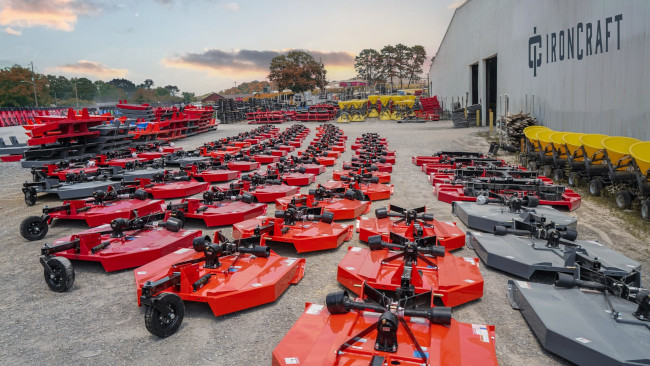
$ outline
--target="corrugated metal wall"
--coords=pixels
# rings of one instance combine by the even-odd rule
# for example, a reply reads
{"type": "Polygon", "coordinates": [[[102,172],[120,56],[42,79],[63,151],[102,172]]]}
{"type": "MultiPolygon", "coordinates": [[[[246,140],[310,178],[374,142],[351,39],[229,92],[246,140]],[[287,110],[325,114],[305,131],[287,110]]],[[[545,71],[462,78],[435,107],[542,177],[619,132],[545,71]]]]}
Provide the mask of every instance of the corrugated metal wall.
{"type": "MultiPolygon", "coordinates": [[[[650,0],[628,0],[624,1],[562,0],[526,1],[516,0],[471,0],[456,11],[430,70],[432,94],[437,95],[449,106],[452,99],[465,98],[471,91],[470,65],[479,62],[479,97],[485,107],[485,59],[498,55],[498,96],[508,95],[510,99],[510,114],[528,108],[543,124],[560,131],[570,131],[629,136],[650,140],[650,38],[650,0]],[[590,49],[586,46],[588,33],[591,33],[590,49]],[[573,47],[569,47],[569,34],[572,34],[573,47]],[[536,66],[538,57],[542,63],[536,69],[530,65],[536,66]],[[553,57],[553,40],[555,44],[555,61],[553,57]],[[542,39],[530,38],[538,34],[542,39]],[[578,59],[578,52],[582,52],[582,58],[578,59]],[[531,103],[534,95],[534,111],[531,103]]],[[[503,100],[495,112],[497,116],[503,113],[503,100]]]]}

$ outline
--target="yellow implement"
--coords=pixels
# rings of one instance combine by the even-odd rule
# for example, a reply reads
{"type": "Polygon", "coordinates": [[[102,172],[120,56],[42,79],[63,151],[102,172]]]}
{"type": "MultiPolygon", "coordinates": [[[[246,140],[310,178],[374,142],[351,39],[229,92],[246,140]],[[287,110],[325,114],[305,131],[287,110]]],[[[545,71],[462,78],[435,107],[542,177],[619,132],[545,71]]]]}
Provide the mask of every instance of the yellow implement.
{"type": "Polygon", "coordinates": [[[527,139],[531,144],[531,145],[535,147],[535,151],[537,151],[537,139],[536,135],[538,131],[540,131],[544,129],[548,129],[548,127],[542,126],[529,126],[523,129],[524,134],[527,139]]]}
{"type": "Polygon", "coordinates": [[[560,153],[560,154],[564,154],[566,150],[566,146],[564,140],[564,136],[568,134],[567,132],[554,132],[549,135],[549,138],[554,149],[560,153]]]}
{"type": "Polygon", "coordinates": [[[568,153],[575,157],[574,160],[579,161],[583,161],[582,155],[576,156],[576,151],[582,146],[582,142],[580,141],[580,137],[586,134],[582,133],[568,133],[563,136],[564,143],[565,142],[567,147],[568,153]]]}
{"type": "Polygon", "coordinates": [[[391,96],[387,96],[383,95],[379,97],[379,100],[381,104],[381,110],[379,114],[379,119],[382,120],[390,120],[391,118],[391,113],[390,106],[391,96]]]}
{"type": "Polygon", "coordinates": [[[373,118],[379,117],[379,114],[378,107],[377,103],[380,97],[379,95],[372,95],[368,97],[370,104],[370,105],[368,113],[368,117],[375,117],[373,118]]]}
{"type": "Polygon", "coordinates": [[[364,122],[366,113],[365,109],[365,105],[367,104],[367,99],[356,99],[351,101],[350,100],[351,106],[350,115],[350,121],[355,122],[364,122]]]}
{"type": "Polygon", "coordinates": [[[346,122],[350,122],[350,115],[349,110],[350,102],[348,101],[339,101],[338,103],[339,107],[339,111],[340,113],[337,122],[346,123],[346,122]]]}
{"type": "Polygon", "coordinates": [[[391,120],[400,120],[404,119],[408,117],[414,116],[413,110],[412,110],[415,100],[402,100],[394,103],[395,106],[391,116],[391,120]]]}
{"type": "Polygon", "coordinates": [[[601,160],[604,156],[604,152],[603,154],[604,147],[602,143],[602,140],[610,136],[599,134],[586,134],[580,137],[580,141],[582,144],[586,153],[587,157],[593,160],[601,160]]]}
{"type": "Polygon", "coordinates": [[[643,142],[639,142],[634,144],[629,147],[629,153],[634,159],[641,172],[648,177],[650,168],[650,141],[643,142]]]}
{"type": "Polygon", "coordinates": [[[609,159],[612,164],[616,166],[620,166],[628,164],[630,162],[631,158],[629,154],[629,148],[634,144],[640,142],[640,140],[634,138],[617,136],[611,136],[613,137],[608,137],[602,140],[602,144],[606,151],[609,159]]]}
{"type": "Polygon", "coordinates": [[[552,134],[557,132],[549,129],[538,129],[535,135],[536,138],[539,142],[539,146],[542,150],[546,151],[545,154],[548,155],[552,155],[552,149],[548,148],[551,143],[550,136],[552,134]]]}

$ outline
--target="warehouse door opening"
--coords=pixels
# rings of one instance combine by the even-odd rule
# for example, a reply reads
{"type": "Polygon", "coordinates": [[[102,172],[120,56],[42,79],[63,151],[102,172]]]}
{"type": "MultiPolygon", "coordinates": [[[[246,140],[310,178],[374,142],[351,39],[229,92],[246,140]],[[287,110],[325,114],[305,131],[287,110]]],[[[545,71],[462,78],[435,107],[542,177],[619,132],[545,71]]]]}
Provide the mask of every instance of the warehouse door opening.
{"type": "Polygon", "coordinates": [[[486,112],[483,118],[487,126],[489,119],[489,115],[490,109],[496,116],[497,98],[497,56],[493,57],[485,60],[486,80],[486,106],[485,110],[486,112]]]}
{"type": "Polygon", "coordinates": [[[470,64],[471,82],[471,104],[477,104],[479,103],[479,99],[478,94],[479,94],[478,85],[478,62],[477,64],[471,65],[470,64]]]}

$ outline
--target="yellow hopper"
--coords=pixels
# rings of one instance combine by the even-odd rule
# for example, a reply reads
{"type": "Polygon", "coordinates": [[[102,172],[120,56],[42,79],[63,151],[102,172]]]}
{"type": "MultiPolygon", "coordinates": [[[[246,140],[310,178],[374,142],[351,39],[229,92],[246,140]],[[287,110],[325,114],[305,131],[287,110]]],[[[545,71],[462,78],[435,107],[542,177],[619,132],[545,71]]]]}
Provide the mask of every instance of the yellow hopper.
{"type": "Polygon", "coordinates": [[[612,164],[620,166],[628,164],[630,161],[629,148],[634,144],[640,142],[640,140],[634,138],[617,136],[611,136],[613,137],[608,137],[602,140],[602,144],[606,151],[609,159],[612,164]]]}
{"type": "Polygon", "coordinates": [[[647,176],[650,169],[650,141],[643,142],[639,142],[634,144],[629,147],[629,153],[634,159],[637,165],[640,169],[642,173],[647,176]]]}
{"type": "Polygon", "coordinates": [[[350,102],[348,101],[340,101],[338,102],[339,108],[339,116],[337,120],[337,122],[350,122],[350,117],[349,108],[350,102]]]}
{"type": "Polygon", "coordinates": [[[545,154],[548,155],[552,155],[552,149],[550,149],[551,142],[550,137],[551,133],[552,134],[557,132],[550,129],[538,129],[536,132],[535,136],[538,141],[539,141],[539,145],[542,150],[546,150],[545,154]],[[548,149],[546,148],[549,147],[548,149]]]}
{"type": "Polygon", "coordinates": [[[537,132],[543,129],[548,129],[548,127],[542,126],[529,126],[525,128],[524,128],[523,132],[528,141],[532,144],[531,145],[535,147],[535,151],[537,151],[537,143],[536,145],[537,140],[536,136],[537,132]]]}
{"type": "Polygon", "coordinates": [[[351,114],[350,121],[355,122],[361,122],[365,120],[365,116],[366,112],[365,110],[365,106],[367,103],[367,99],[357,99],[350,101],[350,102],[352,106],[350,113],[351,114]]]}
{"type": "Polygon", "coordinates": [[[374,118],[379,117],[379,113],[377,105],[378,99],[379,101],[379,96],[377,95],[372,95],[368,97],[368,99],[371,105],[368,112],[368,117],[372,117],[374,118]]]}
{"type": "Polygon", "coordinates": [[[578,161],[582,161],[583,157],[580,155],[576,156],[576,152],[582,146],[582,142],[580,141],[580,137],[586,134],[582,133],[568,133],[563,136],[563,139],[566,144],[567,149],[569,154],[575,157],[574,160],[578,161]]]}
{"type": "Polygon", "coordinates": [[[549,138],[554,149],[559,152],[560,155],[563,155],[566,151],[566,146],[564,140],[564,136],[568,134],[567,132],[555,132],[551,134],[550,133],[549,138]]]}
{"type": "Polygon", "coordinates": [[[586,134],[580,137],[580,141],[582,144],[586,153],[587,157],[593,160],[601,160],[604,156],[604,152],[603,154],[604,147],[601,141],[609,136],[605,135],[599,134],[586,134]]]}

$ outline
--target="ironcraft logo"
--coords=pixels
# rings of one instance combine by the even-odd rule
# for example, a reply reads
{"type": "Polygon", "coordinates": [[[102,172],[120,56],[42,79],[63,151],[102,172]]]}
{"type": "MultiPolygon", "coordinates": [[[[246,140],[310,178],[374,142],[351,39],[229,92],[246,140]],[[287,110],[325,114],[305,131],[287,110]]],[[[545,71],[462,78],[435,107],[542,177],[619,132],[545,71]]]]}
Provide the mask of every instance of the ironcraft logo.
{"type": "Polygon", "coordinates": [[[545,34],[545,37],[537,33],[537,27],[533,27],[533,33],[528,42],[528,65],[533,71],[533,76],[537,76],[538,70],[544,63],[548,64],[573,59],[582,60],[586,57],[610,52],[610,41],[616,40],[616,50],[620,50],[621,45],[620,41],[622,14],[618,14],[613,17],[606,17],[602,28],[600,19],[595,22],[579,22],[573,27],[545,34]]]}

